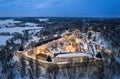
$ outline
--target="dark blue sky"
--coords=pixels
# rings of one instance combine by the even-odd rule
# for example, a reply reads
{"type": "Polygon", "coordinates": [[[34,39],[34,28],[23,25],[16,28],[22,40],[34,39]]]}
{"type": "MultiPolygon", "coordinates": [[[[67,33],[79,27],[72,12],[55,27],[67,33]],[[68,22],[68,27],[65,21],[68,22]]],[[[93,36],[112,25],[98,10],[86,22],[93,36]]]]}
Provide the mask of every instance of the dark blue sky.
{"type": "Polygon", "coordinates": [[[30,16],[38,16],[42,17],[49,16],[68,17],[120,17],[120,0],[0,0],[0,16],[30,16]]]}

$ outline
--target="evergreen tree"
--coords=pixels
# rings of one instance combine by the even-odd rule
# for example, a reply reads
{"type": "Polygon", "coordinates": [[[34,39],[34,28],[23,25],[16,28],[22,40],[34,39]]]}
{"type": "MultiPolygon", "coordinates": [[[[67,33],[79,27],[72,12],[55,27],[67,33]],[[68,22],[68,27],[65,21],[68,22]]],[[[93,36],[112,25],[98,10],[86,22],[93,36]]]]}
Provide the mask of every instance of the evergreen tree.
{"type": "Polygon", "coordinates": [[[35,64],[36,65],[35,70],[35,75],[38,79],[40,77],[41,73],[41,68],[38,66],[40,65],[38,59],[36,59],[35,64]]]}
{"type": "Polygon", "coordinates": [[[30,67],[32,71],[33,74],[34,72],[34,63],[32,59],[30,59],[29,64],[30,67]]]}
{"type": "Polygon", "coordinates": [[[57,64],[54,64],[54,65],[49,65],[49,67],[48,67],[46,72],[48,76],[48,79],[50,78],[52,78],[52,76],[53,76],[53,79],[57,79],[57,76],[59,71],[59,68],[57,64]],[[51,76],[51,75],[53,75],[51,76]]]}
{"type": "Polygon", "coordinates": [[[8,75],[7,79],[14,79],[15,75],[11,69],[11,71],[9,75],[8,75]]]}
{"type": "Polygon", "coordinates": [[[28,69],[29,75],[29,79],[34,79],[33,74],[31,70],[32,69],[28,69]]]}
{"type": "Polygon", "coordinates": [[[20,60],[21,60],[21,69],[20,74],[21,72],[21,77],[24,77],[26,74],[26,65],[25,58],[22,56],[20,60]]]}

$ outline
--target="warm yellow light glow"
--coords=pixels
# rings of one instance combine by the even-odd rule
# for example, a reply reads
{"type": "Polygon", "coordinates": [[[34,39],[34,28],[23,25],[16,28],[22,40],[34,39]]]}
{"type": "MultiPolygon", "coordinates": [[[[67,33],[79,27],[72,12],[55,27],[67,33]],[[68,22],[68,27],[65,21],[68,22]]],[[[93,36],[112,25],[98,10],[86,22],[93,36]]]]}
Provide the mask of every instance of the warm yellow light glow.
{"type": "Polygon", "coordinates": [[[111,50],[107,49],[105,49],[105,52],[110,53],[111,53],[111,50]]]}
{"type": "Polygon", "coordinates": [[[38,55],[40,52],[40,50],[38,48],[36,52],[37,52],[38,55]]]}
{"type": "Polygon", "coordinates": [[[75,38],[73,37],[71,37],[70,40],[73,44],[75,42],[75,38]]]}
{"type": "Polygon", "coordinates": [[[67,47],[66,45],[66,50],[67,52],[71,52],[72,47],[73,46],[69,45],[67,47]]]}
{"type": "Polygon", "coordinates": [[[66,47],[66,51],[69,52],[75,52],[79,49],[78,48],[77,46],[73,46],[69,45],[67,46],[66,47]]]}
{"type": "Polygon", "coordinates": [[[89,41],[91,40],[87,39],[87,43],[91,42],[89,41]]]}
{"type": "Polygon", "coordinates": [[[97,52],[101,52],[101,50],[99,49],[97,49],[97,52]]]}
{"type": "Polygon", "coordinates": [[[80,45],[81,41],[80,39],[76,39],[75,41],[78,45],[79,43],[80,45]]]}
{"type": "Polygon", "coordinates": [[[37,49],[37,54],[42,53],[42,54],[46,54],[46,55],[50,54],[50,51],[46,49],[37,49]]]}
{"type": "Polygon", "coordinates": [[[68,40],[71,38],[69,36],[65,36],[65,39],[68,40]]]}

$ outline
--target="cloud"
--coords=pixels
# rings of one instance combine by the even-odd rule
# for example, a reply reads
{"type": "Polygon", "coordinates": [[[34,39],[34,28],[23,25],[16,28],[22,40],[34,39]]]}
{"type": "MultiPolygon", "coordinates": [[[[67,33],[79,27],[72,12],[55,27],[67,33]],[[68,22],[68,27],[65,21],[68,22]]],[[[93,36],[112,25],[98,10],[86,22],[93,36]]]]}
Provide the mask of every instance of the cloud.
{"type": "Polygon", "coordinates": [[[37,4],[36,3],[36,8],[43,8],[47,7],[50,2],[50,0],[46,0],[46,1],[41,2],[37,4]]]}
{"type": "Polygon", "coordinates": [[[13,7],[11,6],[20,7],[25,7],[38,8],[44,8],[56,5],[60,4],[66,0],[0,0],[0,7],[13,7]]]}
{"type": "MultiPolygon", "coordinates": [[[[37,1],[39,0],[30,0],[32,1],[28,0],[0,0],[0,7],[11,7],[15,6],[16,7],[28,7],[32,6],[32,3],[34,6],[35,1],[37,1]]],[[[37,3],[38,2],[36,2],[36,3],[37,3]]]]}
{"type": "Polygon", "coordinates": [[[11,5],[14,1],[17,1],[15,0],[0,0],[0,7],[7,7],[11,5]]]}
{"type": "Polygon", "coordinates": [[[42,2],[37,4],[36,7],[37,8],[44,8],[54,6],[58,5],[65,1],[66,0],[45,0],[42,2]]]}

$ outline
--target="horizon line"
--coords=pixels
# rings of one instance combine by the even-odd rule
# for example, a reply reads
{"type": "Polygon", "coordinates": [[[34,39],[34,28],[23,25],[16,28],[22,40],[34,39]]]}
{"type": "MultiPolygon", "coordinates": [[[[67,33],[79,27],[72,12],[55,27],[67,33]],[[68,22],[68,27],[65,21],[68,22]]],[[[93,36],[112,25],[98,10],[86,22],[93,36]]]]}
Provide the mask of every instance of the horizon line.
{"type": "Polygon", "coordinates": [[[108,16],[110,17],[106,16],[102,17],[104,16],[0,16],[0,18],[104,18],[102,19],[107,18],[116,18],[120,19],[120,16],[116,17],[118,16],[113,17],[115,16],[108,16]]]}

